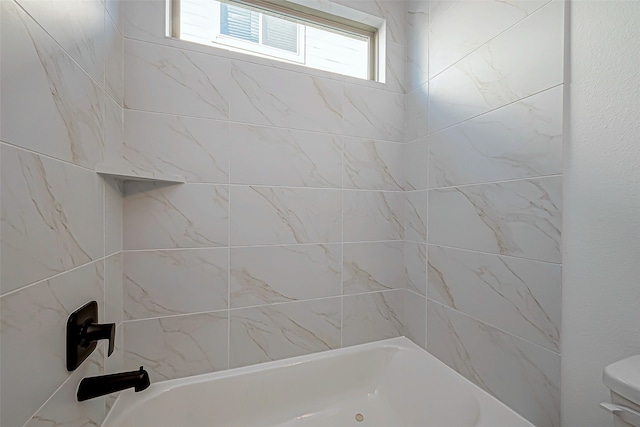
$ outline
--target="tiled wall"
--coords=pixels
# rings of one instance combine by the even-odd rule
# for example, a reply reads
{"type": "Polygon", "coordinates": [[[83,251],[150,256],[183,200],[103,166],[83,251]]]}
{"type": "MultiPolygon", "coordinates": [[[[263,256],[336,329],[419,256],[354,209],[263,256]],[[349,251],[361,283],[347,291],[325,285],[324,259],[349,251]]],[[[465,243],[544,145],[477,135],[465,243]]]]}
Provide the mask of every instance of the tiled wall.
{"type": "Polygon", "coordinates": [[[122,318],[121,294],[122,200],[117,183],[100,178],[93,170],[121,137],[123,88],[121,24],[117,2],[94,0],[77,2],[1,0],[0,85],[2,89],[0,135],[1,209],[0,348],[0,422],[1,426],[100,425],[105,413],[105,397],[79,405],[75,400],[75,391],[80,378],[120,368],[117,353],[105,362],[102,351],[96,351],[86,363],[72,374],[65,370],[65,328],[68,315],[87,301],[96,300],[100,305],[101,321],[120,322],[122,318]]]}
{"type": "Polygon", "coordinates": [[[407,29],[408,55],[407,138],[416,150],[428,151],[419,170],[429,172],[415,181],[422,185],[408,192],[408,201],[418,200],[421,207],[428,204],[426,233],[407,233],[407,246],[414,248],[405,252],[405,263],[414,291],[424,295],[422,259],[427,258],[427,350],[540,427],[559,426],[561,271],[560,243],[562,168],[563,45],[564,41],[563,1],[486,1],[436,2],[408,2],[407,29]]]}
{"type": "MultiPolygon", "coordinates": [[[[404,310],[415,305],[406,288],[403,261],[406,211],[404,190],[407,184],[404,160],[404,6],[402,2],[357,1],[344,4],[387,19],[387,84],[375,83],[166,38],[164,34],[164,0],[127,2],[125,11],[124,74],[124,158],[140,172],[183,175],[186,184],[126,183],[124,201],[124,353],[126,369],[146,365],[154,381],[247,365],[401,335],[411,335],[424,346],[425,310],[404,310]],[[420,319],[412,325],[406,314],[420,319]]],[[[424,233],[425,227],[415,224],[409,233],[424,233]]]]}

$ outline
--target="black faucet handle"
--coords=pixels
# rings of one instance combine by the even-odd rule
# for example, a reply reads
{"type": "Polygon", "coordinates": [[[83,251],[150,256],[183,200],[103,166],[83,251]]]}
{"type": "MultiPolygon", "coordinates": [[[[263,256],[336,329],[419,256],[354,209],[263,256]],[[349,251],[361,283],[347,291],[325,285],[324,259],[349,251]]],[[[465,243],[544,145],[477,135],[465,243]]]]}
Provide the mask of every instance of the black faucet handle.
{"type": "Polygon", "coordinates": [[[87,322],[84,327],[80,331],[80,339],[85,342],[91,342],[106,339],[108,340],[108,357],[113,353],[115,344],[115,337],[116,327],[115,323],[102,324],[98,324],[90,322],[87,322]]]}

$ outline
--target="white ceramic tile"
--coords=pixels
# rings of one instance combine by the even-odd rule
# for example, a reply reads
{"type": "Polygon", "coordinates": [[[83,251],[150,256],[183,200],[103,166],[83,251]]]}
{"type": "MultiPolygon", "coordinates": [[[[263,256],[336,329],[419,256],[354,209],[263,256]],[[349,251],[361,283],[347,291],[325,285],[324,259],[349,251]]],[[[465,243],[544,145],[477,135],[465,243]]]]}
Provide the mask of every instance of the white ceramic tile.
{"type": "Polygon", "coordinates": [[[340,243],[329,245],[307,245],[236,248],[231,249],[230,288],[231,308],[235,308],[333,296],[341,295],[341,266],[342,252],[340,243]]]}
{"type": "Polygon", "coordinates": [[[231,182],[238,184],[249,184],[336,188],[342,186],[342,141],[340,137],[328,134],[241,124],[231,124],[230,132],[231,148],[231,182]]]}
{"type": "Polygon", "coordinates": [[[533,259],[559,263],[561,259],[561,199],[562,177],[545,178],[490,184],[483,184],[429,191],[428,211],[429,225],[428,235],[429,243],[533,259]]]}
{"type": "Polygon", "coordinates": [[[550,0],[486,0],[481,2],[477,1],[459,1],[429,27],[429,46],[430,50],[429,63],[430,78],[440,73],[446,68],[481,46],[508,28],[544,5],[550,0]]]}
{"type": "Polygon", "coordinates": [[[151,41],[158,43],[162,43],[166,37],[166,1],[162,0],[136,0],[134,1],[118,1],[119,6],[122,10],[123,33],[125,37],[130,39],[151,41]]]}
{"type": "Polygon", "coordinates": [[[231,186],[231,211],[230,234],[231,245],[285,244],[290,243],[326,243],[341,241],[341,192],[336,190],[293,188],[265,187],[231,186]]]}
{"type": "Polygon", "coordinates": [[[233,61],[231,68],[231,121],[267,125],[297,129],[341,133],[343,114],[343,83],[333,80],[307,75],[302,73],[287,71],[239,61],[233,61]]]}
{"type": "Polygon", "coordinates": [[[404,119],[406,124],[405,131],[405,141],[410,142],[426,136],[429,131],[429,119],[428,115],[429,107],[429,84],[425,83],[412,91],[404,97],[406,105],[404,119]]]}
{"type": "Polygon", "coordinates": [[[103,85],[105,57],[104,18],[105,10],[103,3],[99,0],[17,0],[27,13],[83,68],[99,85],[103,85]]]}
{"type": "Polygon", "coordinates": [[[404,244],[404,258],[405,280],[406,288],[420,295],[426,296],[427,292],[427,244],[406,241],[404,244]]]}
{"type": "Polygon", "coordinates": [[[343,224],[344,230],[344,240],[350,242],[357,241],[400,240],[404,239],[404,193],[398,192],[366,191],[348,190],[343,192],[344,204],[343,224]]]}
{"type": "Polygon", "coordinates": [[[149,173],[161,175],[177,175],[185,177],[188,182],[228,183],[229,177],[229,123],[224,121],[124,110],[124,137],[123,156],[127,163],[138,173],[149,173]]]}
{"type": "Polygon", "coordinates": [[[99,397],[83,402],[78,402],[76,396],[78,385],[83,378],[101,375],[103,371],[103,352],[96,350],[67,380],[55,393],[45,405],[39,409],[35,415],[23,427],[46,427],[57,426],[71,427],[100,426],[105,417],[105,397],[99,397]]]}
{"type": "Polygon", "coordinates": [[[425,29],[422,33],[418,34],[407,46],[407,63],[406,68],[407,90],[412,90],[422,85],[428,81],[429,77],[429,63],[430,59],[429,50],[429,31],[425,29]]]}
{"type": "Polygon", "coordinates": [[[63,272],[103,256],[103,185],[98,176],[91,171],[48,158],[39,156],[7,145],[2,145],[1,193],[2,197],[1,222],[1,249],[2,293],[7,292],[63,272]]]}
{"type": "Polygon", "coordinates": [[[434,23],[452,6],[459,0],[429,0],[429,17],[430,25],[434,23]]]}
{"type": "Polygon", "coordinates": [[[358,138],[344,137],[344,188],[379,190],[402,190],[404,186],[404,144],[358,138]]]}
{"type": "Polygon", "coordinates": [[[104,0],[105,8],[107,13],[116,25],[120,32],[124,35],[124,9],[126,3],[136,3],[134,2],[128,2],[120,0],[104,0]]]}
{"type": "Polygon", "coordinates": [[[117,165],[121,163],[123,158],[124,119],[122,107],[109,96],[105,96],[104,111],[104,164],[117,165]]]}
{"type": "Polygon", "coordinates": [[[563,11],[564,3],[560,1],[553,1],[548,4],[431,80],[430,84],[429,129],[433,132],[560,84],[563,80],[563,50],[564,30],[563,11]]]}
{"type": "Polygon", "coordinates": [[[560,355],[500,331],[429,300],[427,310],[427,321],[428,351],[473,382],[495,396],[538,427],[560,427],[560,355]]]}
{"type": "Polygon", "coordinates": [[[68,54],[25,13],[12,1],[2,1],[1,43],[0,56],[2,71],[0,78],[3,93],[0,102],[2,113],[0,124],[0,139],[7,142],[57,158],[92,168],[103,159],[102,113],[103,91],[77,64],[68,54]]]}
{"type": "Polygon", "coordinates": [[[4,296],[0,300],[0,337],[2,344],[0,351],[0,392],[2,396],[0,403],[0,423],[4,426],[22,426],[69,376],[66,367],[65,329],[68,317],[74,311],[89,301],[96,300],[99,306],[103,306],[103,264],[100,260],[51,279],[4,296]]]}
{"type": "Polygon", "coordinates": [[[226,246],[228,242],[228,214],[229,194],[227,185],[191,184],[169,185],[141,182],[127,182],[125,186],[124,213],[124,249],[159,249],[226,246]]]}
{"type": "Polygon", "coordinates": [[[343,297],[343,322],[342,345],[349,346],[406,335],[402,317],[402,301],[404,290],[392,290],[390,291],[353,295],[343,297]]]}
{"type": "Polygon", "coordinates": [[[556,352],[560,352],[561,276],[561,269],[560,265],[452,249],[430,245],[428,257],[429,288],[428,293],[429,298],[462,312],[500,329],[547,348],[556,352]]]}
{"type": "Polygon", "coordinates": [[[563,92],[562,85],[493,111],[431,135],[429,139],[429,187],[438,187],[542,176],[562,173],[562,116],[563,92]]]}
{"type": "Polygon", "coordinates": [[[124,40],[115,23],[109,15],[105,13],[105,47],[106,51],[105,64],[105,89],[109,95],[121,105],[123,104],[124,78],[123,62],[124,46],[124,40]]]}
{"type": "Polygon", "coordinates": [[[122,253],[118,253],[109,257],[104,260],[105,266],[105,284],[104,321],[108,323],[114,323],[118,326],[123,320],[123,264],[122,253]]]}
{"type": "Polygon", "coordinates": [[[125,320],[222,310],[228,308],[228,248],[215,248],[213,249],[193,249],[162,251],[137,251],[124,253],[123,285],[124,299],[123,303],[125,320]]]}
{"type": "Polygon", "coordinates": [[[410,191],[405,193],[405,220],[404,224],[405,230],[405,239],[409,241],[420,242],[426,243],[427,237],[427,190],[423,191],[410,191]]]}
{"type": "Polygon", "coordinates": [[[404,288],[403,253],[403,242],[367,242],[365,243],[352,243],[344,244],[343,277],[343,294],[351,294],[404,288]]]}
{"type": "MultiPolygon", "coordinates": [[[[110,356],[103,354],[104,362],[104,370],[105,374],[109,374],[121,372],[125,371],[124,364],[124,330],[123,323],[121,323],[116,326],[116,333],[114,351],[110,356]]],[[[112,407],[120,393],[119,391],[105,396],[105,417],[112,407]]]]}
{"type": "Polygon", "coordinates": [[[361,137],[396,142],[404,142],[404,95],[397,93],[350,84],[346,84],[344,91],[344,134],[350,136],[361,137]]]}
{"type": "Polygon", "coordinates": [[[406,90],[406,58],[405,45],[400,43],[394,43],[388,40],[387,39],[386,46],[387,46],[386,59],[385,89],[397,93],[404,94],[406,90]]]}
{"type": "Polygon", "coordinates": [[[422,0],[409,0],[405,2],[406,6],[406,42],[409,44],[424,31],[428,29],[429,23],[429,6],[431,2],[422,0]]]}
{"type": "Polygon", "coordinates": [[[105,214],[105,224],[104,228],[105,242],[105,255],[107,256],[123,250],[123,182],[110,177],[101,177],[104,181],[105,200],[104,204],[105,214]]]}
{"type": "Polygon", "coordinates": [[[427,188],[427,170],[428,160],[427,139],[423,138],[412,142],[404,144],[404,152],[403,157],[405,174],[406,178],[405,187],[406,190],[422,190],[427,188]]]}
{"type": "Polygon", "coordinates": [[[401,317],[404,328],[404,335],[418,345],[426,349],[426,316],[427,302],[426,297],[414,293],[407,290],[408,291],[403,291],[401,317]]]}
{"type": "Polygon", "coordinates": [[[125,40],[124,68],[125,90],[125,107],[131,109],[216,119],[227,119],[229,115],[229,60],[215,56],[190,51],[130,40],[125,40]]]}
{"type": "Polygon", "coordinates": [[[333,349],[340,347],[340,297],[308,301],[304,301],[240,309],[230,311],[230,367],[238,367],[333,349]]]}
{"type": "Polygon", "coordinates": [[[227,369],[228,365],[228,316],[226,311],[214,313],[208,313],[124,322],[124,357],[125,369],[134,370],[142,366],[148,371],[151,382],[173,379],[227,369]]]}

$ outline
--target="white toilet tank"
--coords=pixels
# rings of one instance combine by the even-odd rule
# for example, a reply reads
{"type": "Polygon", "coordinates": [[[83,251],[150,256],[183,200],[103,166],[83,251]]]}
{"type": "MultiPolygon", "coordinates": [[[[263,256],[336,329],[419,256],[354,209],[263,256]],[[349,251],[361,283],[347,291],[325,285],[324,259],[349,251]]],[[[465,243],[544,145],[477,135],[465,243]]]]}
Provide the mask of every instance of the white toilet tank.
{"type": "Polygon", "coordinates": [[[601,406],[609,411],[613,414],[615,421],[615,427],[640,427],[640,355],[636,355],[627,358],[607,366],[603,373],[603,382],[611,391],[611,403],[602,403],[601,406]]]}

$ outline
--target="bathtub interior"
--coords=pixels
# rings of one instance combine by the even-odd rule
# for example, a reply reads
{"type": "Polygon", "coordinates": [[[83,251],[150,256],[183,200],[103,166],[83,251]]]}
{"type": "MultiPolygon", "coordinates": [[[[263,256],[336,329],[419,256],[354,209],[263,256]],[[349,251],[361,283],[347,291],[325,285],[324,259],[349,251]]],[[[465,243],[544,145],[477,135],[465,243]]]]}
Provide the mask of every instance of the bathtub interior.
{"type": "MultiPolygon", "coordinates": [[[[479,426],[488,413],[482,406],[487,404],[488,395],[403,337],[380,343],[370,344],[262,365],[155,384],[145,393],[122,393],[102,427],[186,426],[265,427],[331,426],[405,427],[464,427],[479,426]]],[[[511,412],[506,408],[488,408],[489,412],[502,410],[506,414],[511,412]]],[[[525,422],[510,425],[531,426],[525,422]]],[[[502,405],[497,401],[489,403],[502,405]]]]}

